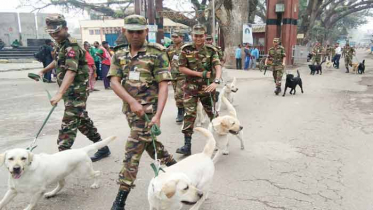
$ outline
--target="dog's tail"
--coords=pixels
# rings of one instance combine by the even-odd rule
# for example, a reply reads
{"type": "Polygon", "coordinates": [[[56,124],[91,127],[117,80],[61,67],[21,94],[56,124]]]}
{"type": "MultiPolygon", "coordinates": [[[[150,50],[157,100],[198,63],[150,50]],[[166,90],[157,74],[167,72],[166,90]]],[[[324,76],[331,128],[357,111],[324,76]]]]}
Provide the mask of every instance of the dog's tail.
{"type": "Polygon", "coordinates": [[[103,140],[90,145],[83,148],[81,149],[88,153],[92,151],[94,151],[102,148],[106,146],[114,140],[116,139],[116,136],[111,136],[103,140]]]}
{"type": "Polygon", "coordinates": [[[298,77],[300,77],[300,73],[298,69],[297,72],[298,77]]]}
{"type": "Polygon", "coordinates": [[[225,96],[223,96],[222,99],[223,102],[226,106],[228,110],[230,115],[236,117],[237,117],[237,114],[235,108],[233,106],[225,96]]]}
{"type": "Polygon", "coordinates": [[[203,153],[210,157],[212,156],[216,146],[216,142],[212,133],[208,130],[204,128],[200,127],[197,127],[193,130],[201,132],[204,136],[208,138],[207,142],[204,148],[203,153]]]}

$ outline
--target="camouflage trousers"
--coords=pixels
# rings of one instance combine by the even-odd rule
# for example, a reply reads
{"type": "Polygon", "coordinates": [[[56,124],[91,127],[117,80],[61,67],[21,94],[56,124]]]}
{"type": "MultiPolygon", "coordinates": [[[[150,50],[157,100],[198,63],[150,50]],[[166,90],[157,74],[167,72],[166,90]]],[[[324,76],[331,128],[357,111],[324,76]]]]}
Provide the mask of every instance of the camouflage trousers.
{"type": "Polygon", "coordinates": [[[282,66],[274,66],[272,67],[273,73],[273,77],[275,84],[276,82],[276,87],[281,87],[282,78],[284,73],[284,67],[282,66]]]}
{"type": "Polygon", "coordinates": [[[197,106],[198,100],[200,100],[204,108],[204,109],[211,121],[214,117],[213,109],[214,109],[216,91],[212,92],[211,95],[213,99],[213,104],[211,103],[211,99],[210,94],[203,91],[203,89],[207,86],[205,85],[200,85],[192,84],[187,82],[184,86],[184,106],[185,112],[183,124],[182,132],[186,136],[192,136],[193,132],[194,124],[196,119],[197,113],[197,106]]]}
{"type": "Polygon", "coordinates": [[[59,151],[67,150],[71,148],[75,140],[78,130],[90,140],[93,142],[97,142],[101,140],[101,135],[97,132],[97,128],[94,125],[93,121],[89,118],[88,113],[86,110],[86,101],[87,97],[83,97],[79,100],[75,101],[67,99],[68,100],[64,100],[65,109],[62,121],[61,129],[59,130],[59,134],[57,142],[59,151]]]}
{"type": "Polygon", "coordinates": [[[315,63],[318,65],[322,64],[321,63],[321,55],[316,56],[314,55],[312,59],[312,65],[315,65],[315,63]]]}
{"type": "Polygon", "coordinates": [[[345,64],[345,66],[347,69],[349,65],[350,66],[352,67],[352,56],[350,56],[346,55],[344,60],[345,64]]]}
{"type": "MultiPolygon", "coordinates": [[[[120,186],[120,190],[128,191],[132,188],[135,187],[134,183],[136,179],[139,168],[140,158],[145,150],[153,160],[155,157],[155,153],[152,141],[150,130],[147,123],[144,119],[139,117],[132,112],[129,111],[125,113],[131,130],[130,136],[129,136],[125,145],[125,156],[123,162],[123,166],[119,174],[117,182],[120,186]]],[[[173,162],[174,160],[171,154],[170,155],[161,142],[155,141],[157,152],[157,156],[160,160],[162,164],[173,162]]],[[[153,114],[148,114],[150,120],[153,114]]]]}
{"type": "Polygon", "coordinates": [[[176,106],[179,108],[183,108],[184,107],[183,102],[183,98],[184,94],[183,87],[185,83],[185,78],[181,77],[175,77],[176,79],[172,81],[172,84],[174,92],[174,97],[176,102],[176,106]]]}

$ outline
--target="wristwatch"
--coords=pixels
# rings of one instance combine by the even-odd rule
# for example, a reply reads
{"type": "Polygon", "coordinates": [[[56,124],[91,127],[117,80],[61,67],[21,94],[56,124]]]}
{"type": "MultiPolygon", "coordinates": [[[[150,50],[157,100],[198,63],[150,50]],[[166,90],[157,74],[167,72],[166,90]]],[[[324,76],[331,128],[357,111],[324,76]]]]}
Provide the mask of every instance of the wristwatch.
{"type": "Polygon", "coordinates": [[[219,79],[215,79],[213,82],[217,84],[220,84],[220,80],[219,79]]]}

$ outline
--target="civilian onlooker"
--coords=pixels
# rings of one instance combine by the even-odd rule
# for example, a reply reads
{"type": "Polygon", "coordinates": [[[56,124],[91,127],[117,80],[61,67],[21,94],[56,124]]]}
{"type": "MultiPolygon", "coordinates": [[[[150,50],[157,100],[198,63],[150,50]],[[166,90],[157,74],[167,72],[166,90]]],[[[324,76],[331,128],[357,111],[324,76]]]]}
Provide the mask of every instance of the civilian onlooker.
{"type": "Polygon", "coordinates": [[[239,44],[235,51],[236,65],[236,69],[242,69],[242,63],[241,50],[242,52],[241,48],[242,48],[240,44],[239,44]]]}
{"type": "Polygon", "coordinates": [[[97,80],[101,80],[102,79],[101,66],[101,61],[100,56],[96,53],[100,50],[100,46],[99,42],[95,41],[94,43],[94,47],[91,47],[90,51],[89,51],[94,60],[96,68],[97,80]]]}
{"type": "Polygon", "coordinates": [[[101,60],[101,65],[102,81],[103,79],[105,89],[107,90],[111,89],[110,86],[110,81],[107,77],[108,72],[109,72],[111,61],[111,56],[109,52],[109,47],[108,42],[104,41],[102,43],[102,48],[101,46],[97,53],[100,56],[101,60]]]}
{"type": "Polygon", "coordinates": [[[333,65],[336,69],[339,69],[339,63],[341,56],[342,50],[340,46],[339,47],[339,43],[336,43],[335,48],[335,57],[332,59],[334,60],[333,65]]]}
{"type": "MultiPolygon", "coordinates": [[[[53,42],[49,39],[47,39],[45,40],[45,44],[42,49],[43,51],[44,49],[44,58],[42,62],[43,63],[43,67],[46,68],[53,60],[54,54],[54,50],[52,46],[53,42]]],[[[50,71],[44,74],[44,78],[46,79],[48,83],[52,83],[52,72],[50,71]]]]}
{"type": "Polygon", "coordinates": [[[16,40],[12,42],[11,46],[14,48],[19,48],[20,44],[20,43],[16,38],[16,40]]]}
{"type": "Polygon", "coordinates": [[[245,54],[245,59],[244,70],[248,70],[249,64],[250,64],[251,52],[250,45],[247,43],[244,50],[245,54]]]}
{"type": "Polygon", "coordinates": [[[96,72],[96,66],[93,58],[90,53],[88,53],[91,47],[89,43],[88,42],[84,42],[84,49],[86,50],[85,57],[87,61],[87,63],[89,70],[88,74],[89,72],[88,88],[90,92],[95,91],[99,91],[96,89],[94,89],[94,86],[96,82],[97,73],[96,72]]]}
{"type": "Polygon", "coordinates": [[[1,38],[0,41],[0,50],[2,50],[5,46],[5,44],[2,40],[1,38]]]}
{"type": "Polygon", "coordinates": [[[251,51],[251,61],[250,65],[251,67],[249,68],[255,69],[256,67],[257,59],[259,59],[259,51],[257,47],[253,47],[255,48],[251,51]]]}

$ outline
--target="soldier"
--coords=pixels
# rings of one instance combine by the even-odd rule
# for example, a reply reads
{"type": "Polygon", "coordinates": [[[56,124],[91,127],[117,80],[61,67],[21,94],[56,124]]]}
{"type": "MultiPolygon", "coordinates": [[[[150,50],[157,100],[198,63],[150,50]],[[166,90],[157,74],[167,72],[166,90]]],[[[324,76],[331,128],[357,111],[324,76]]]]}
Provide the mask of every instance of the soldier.
{"type": "Polygon", "coordinates": [[[213,45],[213,37],[210,35],[206,35],[206,44],[211,45],[215,47],[217,52],[218,52],[219,57],[221,64],[221,66],[223,66],[225,61],[224,60],[224,53],[221,47],[216,45],[213,45]]]}
{"type": "Polygon", "coordinates": [[[349,66],[353,67],[352,66],[352,61],[353,57],[356,53],[354,48],[350,47],[349,43],[347,41],[345,48],[344,47],[345,61],[344,59],[345,63],[346,71],[345,73],[349,73],[349,66]]]}
{"type": "Polygon", "coordinates": [[[324,48],[323,50],[323,48],[318,41],[317,43],[316,41],[316,44],[312,51],[313,56],[312,59],[312,64],[313,66],[316,62],[318,66],[319,65],[321,64],[321,60],[324,48]]]}
{"type": "Polygon", "coordinates": [[[180,52],[181,52],[181,48],[183,45],[183,37],[184,37],[183,33],[179,32],[173,32],[172,37],[173,45],[172,45],[166,50],[170,64],[171,71],[172,77],[173,78],[172,83],[174,91],[174,96],[178,110],[176,121],[177,123],[181,123],[183,121],[184,115],[183,95],[184,95],[182,88],[185,82],[185,75],[180,73],[178,65],[180,52]]]}
{"type": "MultiPolygon", "coordinates": [[[[47,31],[57,44],[55,50],[55,57],[53,62],[52,62],[38,73],[41,77],[56,67],[57,81],[59,89],[54,97],[50,101],[54,107],[63,98],[65,109],[62,124],[57,141],[59,151],[70,149],[72,146],[76,137],[78,130],[93,142],[101,141],[101,137],[89,116],[86,110],[86,104],[89,93],[88,90],[88,84],[89,70],[85,56],[86,51],[82,47],[78,45],[77,40],[73,38],[69,35],[64,16],[57,14],[46,18],[47,31]]],[[[110,155],[110,151],[108,147],[104,147],[96,152],[92,158],[91,158],[93,162],[97,161],[110,155]]]]}
{"type": "Polygon", "coordinates": [[[278,95],[281,91],[281,83],[283,75],[286,62],[286,55],[285,50],[283,46],[279,45],[279,38],[275,38],[274,37],[273,42],[274,47],[270,48],[268,52],[268,56],[265,61],[265,66],[269,65],[273,72],[273,77],[276,84],[275,94],[278,95]]]}
{"type": "MultiPolygon", "coordinates": [[[[115,53],[112,58],[111,65],[108,75],[113,90],[123,102],[123,112],[126,116],[131,132],[127,140],[125,147],[125,157],[123,161],[124,165],[119,175],[118,183],[120,186],[117,196],[112,206],[111,210],[124,210],[127,197],[130,191],[134,186],[134,182],[136,178],[141,157],[145,150],[151,158],[155,159],[155,150],[152,144],[151,127],[154,124],[160,126],[160,119],[167,100],[168,92],[168,82],[172,80],[171,74],[168,69],[169,64],[165,48],[159,44],[147,43],[146,38],[148,31],[146,20],[144,17],[137,15],[129,15],[124,20],[123,32],[128,41],[129,45],[120,45],[115,48],[115,53]],[[145,114],[152,120],[148,123],[145,119],[145,114]]],[[[168,166],[177,162],[172,157],[165,149],[161,142],[155,140],[156,150],[158,158],[168,166]]]]}
{"type": "Polygon", "coordinates": [[[181,50],[182,50],[179,58],[179,70],[186,75],[186,80],[184,88],[184,103],[185,113],[182,133],[184,133],[185,143],[182,147],[177,149],[177,153],[185,155],[191,155],[191,142],[194,124],[196,118],[197,102],[200,100],[211,121],[214,117],[214,113],[213,111],[215,91],[216,87],[220,84],[221,72],[221,66],[218,53],[217,53],[216,48],[210,45],[205,45],[205,29],[203,25],[198,24],[193,27],[192,33],[193,37],[193,43],[184,45],[181,50]]]}

